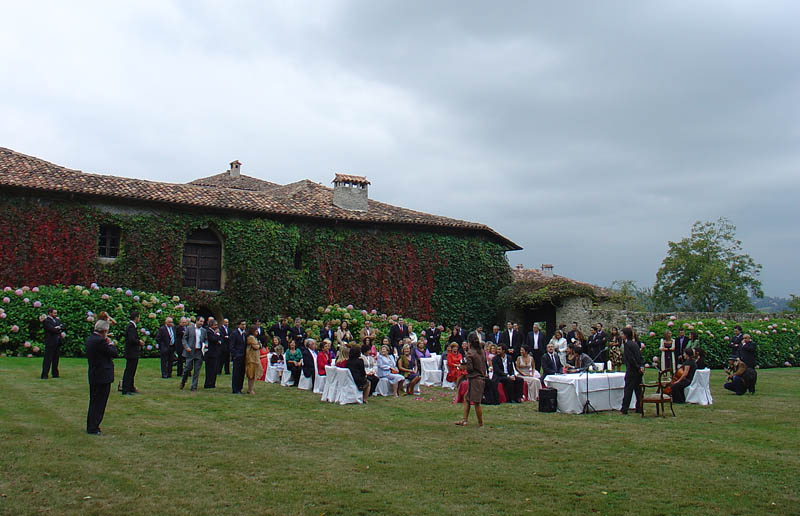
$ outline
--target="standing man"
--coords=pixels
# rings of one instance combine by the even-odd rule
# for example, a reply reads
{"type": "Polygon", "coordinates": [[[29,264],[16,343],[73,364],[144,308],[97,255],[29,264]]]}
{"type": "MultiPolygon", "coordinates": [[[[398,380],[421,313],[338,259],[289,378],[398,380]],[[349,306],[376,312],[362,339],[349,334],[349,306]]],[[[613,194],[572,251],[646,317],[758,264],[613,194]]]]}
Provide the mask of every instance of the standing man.
{"type": "Polygon", "coordinates": [[[679,331],[679,336],[675,340],[675,348],[676,356],[681,358],[677,361],[682,361],[683,353],[688,342],[688,339],[685,334],[685,330],[681,328],[679,331]]]}
{"type": "Polygon", "coordinates": [[[62,338],[63,325],[57,318],[57,310],[53,308],[48,308],[47,315],[43,322],[45,350],[41,375],[41,379],[48,379],[48,375],[52,366],[52,378],[59,378],[59,372],[58,368],[60,343],[62,338]]]}
{"type": "Polygon", "coordinates": [[[254,322],[256,326],[256,332],[255,336],[261,345],[261,347],[266,349],[271,339],[264,328],[262,328],[260,319],[256,318],[254,322]]]}
{"type": "Polygon", "coordinates": [[[233,394],[242,394],[242,391],[244,378],[246,342],[246,335],[245,328],[246,324],[244,320],[240,320],[237,325],[239,327],[233,331],[230,338],[230,351],[232,363],[232,369],[231,382],[233,394]]]}
{"type": "Polygon", "coordinates": [[[643,411],[640,396],[640,386],[645,369],[644,362],[642,358],[639,344],[633,340],[633,333],[631,327],[626,327],[622,330],[625,340],[623,351],[623,359],[626,367],[624,392],[621,409],[621,414],[627,414],[632,396],[635,392],[636,402],[636,412],[640,413],[643,411]]]}
{"type": "Polygon", "coordinates": [[[371,328],[371,321],[366,320],[362,329],[360,333],[360,338],[362,350],[366,348],[368,351],[372,347],[377,336],[376,330],[371,328]]]}
{"type": "Polygon", "coordinates": [[[138,324],[140,317],[138,311],[131,311],[130,320],[125,332],[125,354],[126,364],[123,376],[122,385],[122,395],[131,395],[139,392],[135,385],[134,379],[138,364],[140,348],[144,346],[143,342],[139,337],[138,324]]]}
{"type": "Polygon", "coordinates": [[[432,322],[430,322],[430,326],[428,330],[426,330],[427,348],[430,353],[434,353],[441,354],[442,351],[440,342],[441,334],[441,330],[432,322]]]}
{"type": "Polygon", "coordinates": [[[220,355],[217,374],[222,374],[224,366],[224,374],[230,374],[230,354],[229,343],[230,339],[229,320],[224,317],[222,326],[219,327],[220,343],[220,355]]]}
{"type": "Polygon", "coordinates": [[[401,350],[403,338],[409,338],[409,333],[408,328],[405,324],[403,318],[399,318],[397,324],[393,325],[389,332],[390,343],[399,356],[402,350],[401,350]]]}
{"type": "Polygon", "coordinates": [[[596,332],[594,342],[596,351],[594,351],[594,355],[592,355],[593,360],[596,360],[597,355],[601,353],[600,362],[606,363],[607,360],[605,351],[601,351],[606,347],[607,337],[604,331],[602,323],[598,322],[596,325],[596,332]]]}
{"type": "MultiPolygon", "coordinates": [[[[331,343],[335,342],[335,332],[332,328],[329,320],[324,321],[323,328],[320,329],[320,343],[326,339],[330,341],[331,343]]],[[[365,326],[369,321],[365,321],[365,326]]],[[[362,336],[363,334],[363,328],[362,330],[362,336]]],[[[363,336],[362,339],[363,342],[363,336]]]]}
{"type": "Polygon", "coordinates": [[[468,342],[470,338],[473,334],[474,335],[478,338],[480,345],[481,343],[482,346],[485,341],[485,334],[483,331],[483,327],[481,323],[478,323],[475,330],[474,331],[469,333],[467,337],[468,342]]]}
{"type": "Polygon", "coordinates": [[[296,317],[295,322],[295,326],[290,329],[289,332],[290,337],[294,340],[298,349],[303,348],[306,335],[305,331],[301,324],[301,319],[296,317]]]}
{"type": "Polygon", "coordinates": [[[729,345],[731,349],[732,354],[739,356],[740,348],[743,341],[742,327],[739,324],[734,327],[734,336],[730,340],[729,345]]]}
{"type": "Polygon", "coordinates": [[[287,336],[290,329],[287,323],[286,317],[281,317],[281,319],[272,326],[270,330],[272,338],[278,336],[284,349],[288,349],[288,340],[287,336]]]}
{"type": "Polygon", "coordinates": [[[526,344],[534,360],[535,368],[537,371],[541,371],[541,361],[546,345],[545,337],[538,323],[534,323],[531,332],[528,332],[526,344]]]}
{"type": "Polygon", "coordinates": [[[161,378],[170,378],[172,370],[172,354],[175,342],[175,334],[173,326],[173,320],[170,316],[165,319],[164,325],[160,327],[156,335],[156,340],[159,350],[161,365],[161,378]]]}
{"type": "Polygon", "coordinates": [[[757,379],[757,370],[755,369],[757,361],[757,350],[756,345],[749,334],[744,334],[742,337],[742,342],[739,348],[739,359],[743,362],[752,370],[752,381],[748,386],[748,390],[751,394],[755,392],[755,386],[757,379]]]}
{"type": "Polygon", "coordinates": [[[219,362],[222,355],[222,349],[223,347],[221,334],[216,320],[211,320],[206,331],[208,345],[208,349],[205,355],[205,374],[204,389],[211,389],[215,388],[216,377],[220,369],[219,362]]]}
{"type": "Polygon", "coordinates": [[[572,343],[576,341],[579,328],[578,322],[573,321],[572,324],[572,328],[567,334],[567,341],[568,343],[572,343]]]}
{"type": "Polygon", "coordinates": [[[500,327],[498,325],[494,325],[492,329],[492,333],[489,336],[488,341],[493,343],[496,344],[500,344],[500,341],[502,334],[500,331],[500,327]]]}
{"type": "Polygon", "coordinates": [[[515,356],[519,356],[519,350],[522,345],[522,336],[519,331],[514,331],[514,324],[510,320],[507,324],[507,330],[500,335],[500,344],[505,344],[508,348],[507,352],[515,356]]]}
{"type": "Polygon", "coordinates": [[[100,427],[104,414],[110,392],[110,387],[114,380],[114,368],[113,359],[118,354],[116,346],[107,338],[109,323],[105,320],[98,320],[95,324],[93,334],[86,340],[85,351],[88,362],[89,404],[87,416],[87,425],[86,430],[87,434],[102,435],[100,427]]]}
{"type": "Polygon", "coordinates": [[[177,368],[176,373],[178,377],[183,377],[184,364],[185,360],[183,356],[183,349],[182,344],[183,338],[186,328],[189,323],[189,319],[185,317],[180,318],[179,325],[175,330],[175,341],[177,368]]]}
{"type": "Polygon", "coordinates": [[[184,389],[188,377],[191,371],[192,375],[191,391],[196,391],[201,367],[203,359],[203,352],[208,343],[206,330],[203,326],[204,320],[203,316],[198,316],[194,325],[187,326],[182,342],[183,350],[183,355],[186,362],[183,376],[180,385],[180,389],[184,389]]]}

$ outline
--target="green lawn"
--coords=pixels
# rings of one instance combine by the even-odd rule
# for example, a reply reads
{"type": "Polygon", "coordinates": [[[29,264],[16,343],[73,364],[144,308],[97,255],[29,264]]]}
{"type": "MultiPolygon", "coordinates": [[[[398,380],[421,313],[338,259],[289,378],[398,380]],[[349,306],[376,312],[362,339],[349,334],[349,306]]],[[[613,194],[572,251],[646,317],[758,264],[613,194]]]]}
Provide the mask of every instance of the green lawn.
{"type": "MultiPolygon", "coordinates": [[[[39,380],[41,360],[0,357],[0,513],[5,514],[349,514],[697,514],[800,514],[800,424],[800,369],[761,370],[757,395],[733,396],[722,390],[723,372],[712,372],[713,407],[676,406],[677,418],[657,419],[651,406],[647,418],[606,413],[584,416],[538,413],[535,403],[485,407],[485,428],[454,426],[462,407],[450,404],[451,391],[423,387],[424,400],[376,398],[368,406],[337,406],[319,402],[319,395],[259,382],[256,396],[232,396],[227,375],[219,378],[217,391],[179,391],[177,379],[161,380],[157,360],[142,360],[137,377],[140,396],[122,397],[113,389],[100,438],[84,434],[88,393],[85,359],[62,359],[61,379],[39,380]]],[[[115,363],[120,379],[124,361],[115,363]]]]}

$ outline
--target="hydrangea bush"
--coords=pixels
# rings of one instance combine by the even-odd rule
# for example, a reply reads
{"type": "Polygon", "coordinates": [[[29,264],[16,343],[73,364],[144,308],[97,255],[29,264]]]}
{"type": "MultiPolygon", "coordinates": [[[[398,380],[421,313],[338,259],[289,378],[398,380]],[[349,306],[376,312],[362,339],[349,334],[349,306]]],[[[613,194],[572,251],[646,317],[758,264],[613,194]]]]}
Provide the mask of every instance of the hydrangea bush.
{"type": "Polygon", "coordinates": [[[721,319],[679,320],[673,317],[669,320],[656,322],[650,327],[648,332],[641,336],[644,346],[643,357],[659,356],[660,339],[668,328],[676,338],[679,330],[684,329],[688,338],[691,331],[696,331],[699,337],[700,346],[706,353],[706,364],[712,368],[723,368],[731,352],[729,343],[734,334],[733,327],[740,324],[744,333],[750,334],[757,347],[757,366],[762,368],[800,365],[800,322],[789,319],[774,319],[766,316],[756,321],[742,322],[721,319]]]}
{"type": "Polygon", "coordinates": [[[142,340],[146,343],[141,356],[159,356],[154,336],[167,315],[176,319],[182,316],[192,317],[179,297],[122,288],[100,287],[94,283],[87,287],[79,285],[68,286],[6,287],[0,293],[0,353],[9,356],[41,356],[44,352],[44,336],[42,324],[48,308],[55,308],[58,312],[58,317],[65,326],[65,337],[61,352],[66,356],[83,356],[85,341],[92,331],[98,313],[105,311],[118,322],[111,331],[120,351],[124,350],[123,334],[132,310],[138,310],[141,317],[139,326],[142,340]]]}

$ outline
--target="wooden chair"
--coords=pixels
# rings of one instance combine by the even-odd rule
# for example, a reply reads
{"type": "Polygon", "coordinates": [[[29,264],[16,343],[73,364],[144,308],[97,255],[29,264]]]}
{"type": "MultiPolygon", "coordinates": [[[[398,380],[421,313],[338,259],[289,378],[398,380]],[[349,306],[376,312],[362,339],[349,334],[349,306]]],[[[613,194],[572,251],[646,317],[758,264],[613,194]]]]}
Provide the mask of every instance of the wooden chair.
{"type": "Polygon", "coordinates": [[[644,405],[649,403],[656,405],[656,414],[665,417],[665,404],[668,402],[674,418],[675,414],[672,405],[672,399],[670,395],[664,393],[664,389],[668,386],[672,376],[672,369],[666,369],[659,372],[657,383],[646,384],[642,383],[640,387],[640,397],[642,404],[642,417],[644,417],[644,405]],[[645,397],[645,388],[657,388],[655,393],[645,397]]]}

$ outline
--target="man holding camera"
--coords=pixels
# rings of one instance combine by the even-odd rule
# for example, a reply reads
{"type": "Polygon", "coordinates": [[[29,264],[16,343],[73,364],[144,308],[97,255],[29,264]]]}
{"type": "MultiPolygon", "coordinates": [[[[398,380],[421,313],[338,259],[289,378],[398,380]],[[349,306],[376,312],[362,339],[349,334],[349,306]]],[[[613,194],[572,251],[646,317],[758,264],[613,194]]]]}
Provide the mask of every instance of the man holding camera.
{"type": "Polygon", "coordinates": [[[52,378],[59,378],[58,361],[59,363],[59,351],[64,327],[57,317],[57,310],[54,308],[50,308],[46,317],[43,322],[45,351],[41,376],[41,379],[47,379],[52,367],[52,378]]]}

